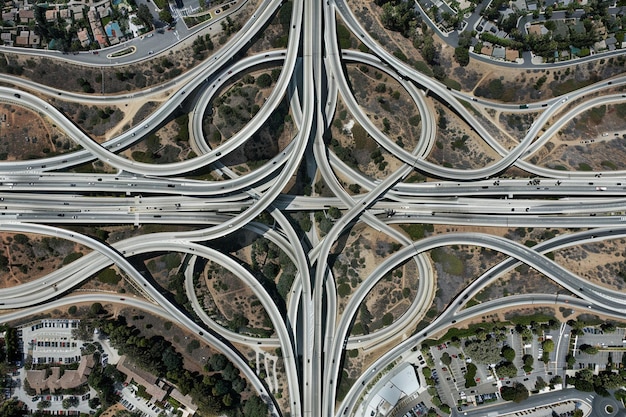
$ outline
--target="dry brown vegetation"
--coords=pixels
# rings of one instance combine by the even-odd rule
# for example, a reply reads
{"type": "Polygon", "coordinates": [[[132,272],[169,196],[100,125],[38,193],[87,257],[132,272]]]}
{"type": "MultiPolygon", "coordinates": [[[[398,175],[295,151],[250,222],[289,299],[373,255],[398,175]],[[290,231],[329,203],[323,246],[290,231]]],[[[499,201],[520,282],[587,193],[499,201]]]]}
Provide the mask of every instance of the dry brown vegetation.
{"type": "Polygon", "coordinates": [[[34,234],[12,233],[5,232],[0,234],[0,272],[0,288],[6,288],[16,286],[33,280],[46,275],[82,256],[90,252],[89,248],[64,239],[34,234]]]}
{"type": "Polygon", "coordinates": [[[432,103],[436,111],[437,126],[436,142],[428,158],[429,161],[449,167],[469,169],[483,167],[488,165],[500,158],[498,154],[466,123],[457,115],[447,110],[438,103],[432,103]]]}
{"type": "Polygon", "coordinates": [[[0,109],[0,160],[10,160],[39,159],[71,151],[77,147],[71,138],[67,137],[65,133],[56,127],[48,118],[29,109],[11,104],[1,104],[0,109]]]}

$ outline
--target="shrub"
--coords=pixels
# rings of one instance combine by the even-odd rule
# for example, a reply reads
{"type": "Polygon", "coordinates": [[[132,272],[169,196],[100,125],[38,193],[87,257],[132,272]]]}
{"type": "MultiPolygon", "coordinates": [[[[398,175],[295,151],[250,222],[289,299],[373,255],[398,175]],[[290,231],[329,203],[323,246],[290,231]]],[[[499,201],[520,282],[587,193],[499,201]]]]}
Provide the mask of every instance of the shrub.
{"type": "Polygon", "coordinates": [[[258,87],[263,88],[269,87],[272,83],[272,76],[266,73],[262,73],[256,80],[256,83],[258,87]]]}

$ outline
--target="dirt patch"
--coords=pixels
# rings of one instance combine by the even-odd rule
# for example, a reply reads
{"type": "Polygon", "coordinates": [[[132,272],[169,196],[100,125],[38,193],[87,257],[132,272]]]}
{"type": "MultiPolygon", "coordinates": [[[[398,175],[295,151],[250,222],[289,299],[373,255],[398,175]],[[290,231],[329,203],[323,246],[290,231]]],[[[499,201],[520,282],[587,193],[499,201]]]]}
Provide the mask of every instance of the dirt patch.
{"type": "Polygon", "coordinates": [[[618,170],[625,169],[626,145],[626,104],[621,104],[595,107],[570,120],[542,149],[531,158],[530,162],[538,165],[555,169],[586,171],[618,170]]]}
{"type": "MultiPolygon", "coordinates": [[[[364,277],[368,277],[381,261],[401,248],[400,244],[396,242],[387,235],[376,231],[366,226],[357,226],[347,235],[342,235],[333,247],[331,254],[333,275],[336,279],[336,283],[338,295],[338,312],[343,312],[351,293],[360,285],[364,277]]],[[[352,330],[353,334],[366,334],[384,327],[390,324],[407,310],[417,290],[418,278],[417,270],[413,262],[410,261],[389,273],[372,288],[360,308],[360,312],[352,330]]]]}
{"type": "Polygon", "coordinates": [[[196,156],[189,144],[188,121],[188,115],[185,114],[174,118],[173,117],[146,138],[120,153],[127,158],[140,162],[154,164],[164,164],[176,162],[188,159],[196,156]]]}
{"type": "MultiPolygon", "coordinates": [[[[326,139],[328,147],[343,161],[349,166],[371,178],[380,179],[384,178],[403,164],[384,148],[379,146],[360,124],[356,122],[339,97],[335,115],[330,132],[326,139]]],[[[377,118],[376,124],[381,124],[387,117],[372,116],[377,112],[370,108],[366,113],[373,118],[377,118]]],[[[356,194],[359,190],[354,184],[349,190],[356,194]]],[[[317,193],[323,193],[327,187],[322,187],[317,193]]]]}
{"type": "Polygon", "coordinates": [[[448,167],[471,169],[483,167],[500,158],[496,151],[492,148],[472,129],[459,117],[437,102],[432,104],[436,110],[437,130],[435,145],[427,159],[432,162],[448,167]]]}
{"type": "Polygon", "coordinates": [[[270,23],[259,33],[248,51],[249,55],[264,53],[271,49],[286,48],[289,35],[292,9],[292,2],[285,2],[281,7],[270,23]]]}
{"type": "Polygon", "coordinates": [[[69,263],[85,254],[89,253],[90,249],[70,241],[58,238],[33,234],[11,233],[0,233],[0,240],[2,249],[0,253],[0,270],[4,273],[0,273],[0,288],[6,288],[20,285],[46,275],[69,263]]]}
{"type": "Polygon", "coordinates": [[[382,132],[400,146],[409,149],[415,149],[420,135],[421,118],[415,104],[409,95],[399,83],[392,78],[367,65],[352,65],[347,65],[348,79],[354,91],[354,95],[358,102],[374,125],[382,132]]]}
{"type": "Polygon", "coordinates": [[[126,410],[120,403],[116,403],[108,408],[100,414],[103,417],[112,417],[116,415],[119,412],[126,410]]]}
{"type": "Polygon", "coordinates": [[[64,132],[59,129],[46,117],[29,109],[13,104],[1,104],[0,109],[0,160],[20,160],[37,159],[49,157],[76,149],[76,145],[64,132]]]}
{"type": "Polygon", "coordinates": [[[454,246],[440,248],[430,251],[430,255],[433,262],[436,275],[437,289],[433,306],[439,312],[443,311],[456,295],[482,274],[486,270],[506,258],[505,256],[498,252],[483,247],[452,245],[454,246]]]}
{"type": "MultiPolygon", "coordinates": [[[[203,129],[205,140],[214,148],[226,142],[247,124],[263,105],[271,92],[272,88],[280,73],[280,68],[274,67],[260,70],[240,76],[231,84],[223,89],[222,93],[207,108],[203,121],[203,129]]],[[[266,161],[283,151],[295,135],[297,130],[292,120],[288,99],[285,97],[274,112],[257,132],[241,146],[228,154],[223,156],[220,161],[240,174],[244,174],[264,165],[266,161]]]]}
{"type": "Polygon", "coordinates": [[[624,268],[626,253],[623,249],[626,242],[624,239],[619,239],[585,244],[564,249],[555,252],[555,261],[562,265],[566,265],[571,272],[598,285],[618,291],[623,291],[626,287],[626,268],[624,268]]]}
{"type": "Polygon", "coordinates": [[[250,336],[270,337],[275,335],[272,323],[259,300],[248,285],[241,280],[233,273],[215,263],[207,262],[199,278],[195,283],[196,290],[200,295],[205,310],[211,318],[224,327],[236,332],[250,336]]]}

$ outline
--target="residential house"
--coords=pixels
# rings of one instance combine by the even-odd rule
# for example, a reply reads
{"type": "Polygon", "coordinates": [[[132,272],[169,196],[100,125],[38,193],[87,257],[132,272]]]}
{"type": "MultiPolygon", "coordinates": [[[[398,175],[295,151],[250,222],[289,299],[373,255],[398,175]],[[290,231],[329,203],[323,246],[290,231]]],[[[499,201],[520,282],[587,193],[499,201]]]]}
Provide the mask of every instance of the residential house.
{"type": "Polygon", "coordinates": [[[82,47],[86,47],[90,44],[91,40],[90,39],[88,30],[85,27],[77,31],[77,36],[80,43],[82,47]]]}
{"type": "Polygon", "coordinates": [[[18,14],[20,19],[20,23],[25,24],[29,23],[31,21],[35,20],[34,11],[33,9],[23,9],[18,11],[18,14]]]}
{"type": "Polygon", "coordinates": [[[102,26],[102,21],[101,23],[100,17],[95,7],[92,6],[88,12],[88,18],[92,31],[95,40],[100,46],[102,48],[109,46],[108,40],[105,32],[102,26]]]}

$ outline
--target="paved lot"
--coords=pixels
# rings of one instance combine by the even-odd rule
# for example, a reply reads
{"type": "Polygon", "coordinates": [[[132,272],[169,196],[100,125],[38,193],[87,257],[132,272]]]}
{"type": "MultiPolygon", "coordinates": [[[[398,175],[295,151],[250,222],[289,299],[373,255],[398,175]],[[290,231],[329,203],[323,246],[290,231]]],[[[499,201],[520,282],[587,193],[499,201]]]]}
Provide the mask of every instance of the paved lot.
{"type": "Polygon", "coordinates": [[[24,345],[24,353],[32,355],[34,364],[41,363],[61,363],[66,364],[80,361],[82,342],[76,341],[72,338],[72,329],[76,328],[78,324],[77,320],[59,319],[55,320],[47,319],[35,324],[22,328],[22,338],[24,345]]]}

